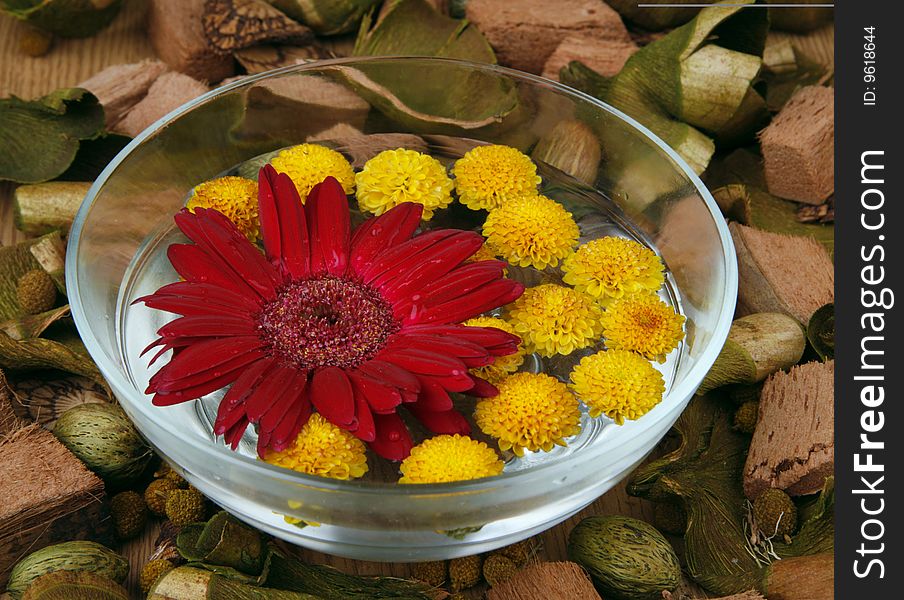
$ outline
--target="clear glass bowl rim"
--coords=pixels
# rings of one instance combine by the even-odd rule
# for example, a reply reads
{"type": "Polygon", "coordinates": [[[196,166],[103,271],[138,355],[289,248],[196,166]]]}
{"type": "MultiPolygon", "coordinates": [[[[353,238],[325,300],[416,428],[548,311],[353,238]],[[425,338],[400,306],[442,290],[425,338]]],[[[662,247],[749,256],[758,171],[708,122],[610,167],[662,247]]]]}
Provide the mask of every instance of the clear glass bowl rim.
{"type": "MultiPolygon", "coordinates": [[[[497,74],[510,79],[549,89],[607,112],[622,120],[651,141],[670,158],[691,182],[707,207],[717,229],[725,262],[724,302],[708,347],[695,361],[690,370],[667,395],[690,398],[714,362],[727,338],[733,318],[737,292],[738,279],[735,249],[727,226],[715,201],[703,182],[677,153],[650,130],[623,112],[589,95],[559,83],[535,75],[496,65],[449,58],[409,56],[377,56],[330,59],[284,67],[249,76],[214,89],[182,105],[159,119],[133,139],[105,168],[91,186],[74,219],[67,244],[65,277],[72,315],[83,343],[114,390],[128,390],[132,387],[122,374],[118,365],[110,365],[91,328],[87,326],[87,314],[78,293],[76,256],[82,228],[97,194],[124,159],[147,139],[181,116],[222,95],[265,79],[335,66],[353,66],[360,63],[385,62],[415,63],[424,61],[450,64],[497,74]]],[[[583,452],[559,461],[533,466],[528,469],[475,480],[435,484],[401,485],[389,482],[344,481],[298,473],[238,454],[216,442],[194,446],[206,459],[224,461],[231,467],[259,472],[262,478],[271,478],[324,491],[404,497],[454,493],[478,493],[496,488],[504,483],[506,487],[528,486],[555,474],[551,470],[561,471],[567,465],[580,465],[600,458],[596,452],[583,452]]],[[[160,428],[176,445],[186,441],[160,428]]],[[[656,420],[646,422],[650,426],[669,416],[670,412],[662,412],[656,420]]]]}

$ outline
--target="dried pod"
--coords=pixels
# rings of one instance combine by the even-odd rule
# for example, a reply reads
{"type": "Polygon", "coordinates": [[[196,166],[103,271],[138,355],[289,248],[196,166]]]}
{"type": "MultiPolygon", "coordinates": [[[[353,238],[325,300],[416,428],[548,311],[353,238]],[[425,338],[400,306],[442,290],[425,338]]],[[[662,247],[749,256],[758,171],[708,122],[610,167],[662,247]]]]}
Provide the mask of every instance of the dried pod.
{"type": "Polygon", "coordinates": [[[108,577],[89,571],[57,571],[40,576],[31,584],[23,596],[21,600],[130,600],[126,590],[108,577]]]}
{"type": "Polygon", "coordinates": [[[482,560],[479,555],[451,559],[448,566],[449,572],[450,587],[454,593],[474,586],[481,581],[481,568],[482,560]]]}
{"type": "Polygon", "coordinates": [[[61,571],[89,571],[102,575],[120,583],[124,582],[129,570],[129,564],[127,560],[103,545],[87,541],[72,541],[49,546],[31,553],[16,564],[10,573],[7,589],[11,597],[18,600],[34,581],[43,574],[61,571]]]}

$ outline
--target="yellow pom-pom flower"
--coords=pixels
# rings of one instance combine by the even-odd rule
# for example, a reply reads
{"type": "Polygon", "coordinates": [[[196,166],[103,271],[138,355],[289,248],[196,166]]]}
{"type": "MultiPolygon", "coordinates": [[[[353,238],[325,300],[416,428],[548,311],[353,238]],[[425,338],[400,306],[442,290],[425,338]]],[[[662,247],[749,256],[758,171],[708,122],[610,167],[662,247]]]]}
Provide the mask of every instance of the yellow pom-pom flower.
{"type": "MultiPolygon", "coordinates": [[[[513,354],[502,356],[497,356],[492,364],[471,369],[473,374],[495,384],[518,369],[524,361],[525,352],[522,344],[519,344],[517,352],[513,354]]],[[[517,336],[517,334],[514,327],[503,319],[489,316],[480,316],[464,321],[463,325],[475,327],[492,327],[517,336]]]]}
{"type": "Polygon", "coordinates": [[[351,165],[342,154],[334,150],[318,144],[305,143],[282,150],[269,162],[278,172],[286,173],[293,180],[303,204],[313,187],[329,176],[336,178],[347,195],[355,192],[355,174],[351,165]]]}
{"type": "Polygon", "coordinates": [[[580,234],[579,229],[572,216],[562,205],[544,196],[537,195],[513,200],[490,212],[483,227],[482,232],[492,250],[511,264],[524,267],[531,266],[541,270],[549,266],[557,266],[560,260],[572,253],[580,234]]]}
{"type": "Polygon", "coordinates": [[[475,421],[483,432],[498,439],[500,450],[512,450],[517,456],[523,456],[524,450],[535,451],[549,451],[556,445],[566,445],[564,439],[580,432],[580,412],[578,402],[565,384],[548,375],[522,372],[513,375],[500,382],[498,396],[481,400],[475,408],[475,421]]]}
{"type": "Polygon", "coordinates": [[[523,295],[509,306],[507,316],[514,329],[514,333],[520,336],[528,352],[536,352],[545,357],[550,357],[556,354],[569,354],[573,351],[593,345],[602,336],[602,309],[587,295],[572,288],[554,284],[545,284],[526,289],[523,295]]]}
{"type": "Polygon", "coordinates": [[[595,417],[605,413],[619,425],[623,425],[625,419],[636,419],[644,415],[661,401],[665,389],[663,377],[646,359],[632,352],[621,350],[608,350],[585,357],[574,368],[571,374],[572,388],[579,399],[589,407],[590,415],[595,417]]]}
{"type": "Polygon", "coordinates": [[[368,470],[365,444],[352,434],[339,428],[325,419],[320,414],[314,413],[308,420],[293,443],[284,450],[277,452],[267,450],[264,460],[271,464],[308,474],[344,480],[363,476],[368,470]]]}
{"type": "Polygon", "coordinates": [[[402,475],[398,483],[407,484],[423,484],[453,482],[493,476],[501,473],[504,465],[495,451],[484,443],[466,436],[456,435],[441,435],[430,438],[412,448],[410,455],[401,462],[400,469],[402,475]]]}
{"type": "Polygon", "coordinates": [[[453,165],[452,173],[455,177],[455,188],[461,203],[474,210],[491,210],[504,205],[509,201],[526,196],[536,196],[541,179],[536,173],[536,166],[529,157],[514,148],[502,145],[485,145],[476,147],[469,151],[453,165]]]}
{"type": "Polygon", "coordinates": [[[664,362],[666,355],[677,347],[684,336],[683,326],[685,317],[676,313],[673,308],[651,293],[637,293],[610,302],[601,319],[603,333],[608,349],[621,349],[636,352],[649,359],[664,362]]]}
{"type": "Polygon", "coordinates": [[[258,199],[258,187],[256,181],[236,176],[226,176],[201,183],[195,187],[186,205],[187,209],[192,212],[197,208],[215,209],[225,216],[250,240],[255,241],[259,234],[258,199]]]}
{"type": "Polygon", "coordinates": [[[562,266],[564,282],[594,297],[604,306],[613,300],[628,294],[644,291],[657,291],[664,281],[663,264],[653,251],[636,241],[617,237],[603,237],[581,245],[575,253],[565,259],[562,266]]]}
{"type": "Polygon", "coordinates": [[[403,149],[396,149],[381,152],[369,160],[356,176],[358,206],[363,210],[378,215],[404,202],[414,202],[424,206],[423,220],[431,219],[435,210],[442,209],[451,204],[453,184],[441,162],[430,156],[413,150],[403,149]]]}

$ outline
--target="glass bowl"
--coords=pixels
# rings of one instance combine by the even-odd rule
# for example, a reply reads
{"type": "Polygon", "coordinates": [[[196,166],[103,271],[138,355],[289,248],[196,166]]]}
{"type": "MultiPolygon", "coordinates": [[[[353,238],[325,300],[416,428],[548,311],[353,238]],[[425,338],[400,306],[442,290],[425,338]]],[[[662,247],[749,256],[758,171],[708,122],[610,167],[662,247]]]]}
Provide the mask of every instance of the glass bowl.
{"type": "Polygon", "coordinates": [[[140,134],[110,163],[89,191],[70,232],[66,276],[73,317],[86,346],[129,416],[149,442],[205,495],[240,518],[280,538],[319,551],[365,560],[424,561],[474,554],[521,540],[565,520],[618,483],[648,454],[676,420],[716,358],[728,333],[735,305],[737,277],[733,244],[715,202],[693,171],[670,148],[633,119],[591,97],[552,82],[501,67],[448,59],[404,58],[359,58],[318,62],[276,70],[225,85],[177,109],[140,134]],[[555,181],[575,161],[584,163],[582,178],[545,194],[566,196],[585,237],[613,225],[656,248],[667,266],[670,300],[687,318],[687,337],[670,361],[665,399],[643,418],[618,426],[603,418],[585,425],[586,434],[566,449],[522,459],[499,476],[470,482],[408,486],[376,481],[337,481],[284,470],[227,449],[213,438],[200,401],[164,408],[153,407],[144,390],[148,374],[136,366],[134,344],[127,339],[129,306],[137,291],[129,277],[146,248],[172,229],[172,218],[193,186],[274,149],[315,139],[344,140],[351,156],[384,137],[361,138],[359,134],[418,134],[432,152],[483,143],[505,144],[550,158],[541,171],[555,181]],[[285,522],[283,514],[319,525],[300,527],[285,522]]]}

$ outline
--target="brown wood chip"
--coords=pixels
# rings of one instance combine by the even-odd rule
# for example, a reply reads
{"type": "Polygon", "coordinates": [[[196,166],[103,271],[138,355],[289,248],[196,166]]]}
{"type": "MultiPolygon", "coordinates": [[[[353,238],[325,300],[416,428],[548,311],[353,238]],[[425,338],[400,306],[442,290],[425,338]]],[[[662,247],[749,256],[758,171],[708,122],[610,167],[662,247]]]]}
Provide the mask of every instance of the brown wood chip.
{"type": "Polygon", "coordinates": [[[491,588],[487,593],[487,600],[565,600],[601,600],[586,572],[578,564],[571,562],[542,562],[524,567],[510,579],[491,588]]]}
{"type": "Polygon", "coordinates": [[[790,495],[814,494],[823,488],[825,478],[833,473],[834,461],[834,361],[808,363],[795,367],[788,372],[778,372],[767,379],[761,391],[758,420],[744,469],[744,491],[751,500],[768,487],[783,489],[790,495]]]}

